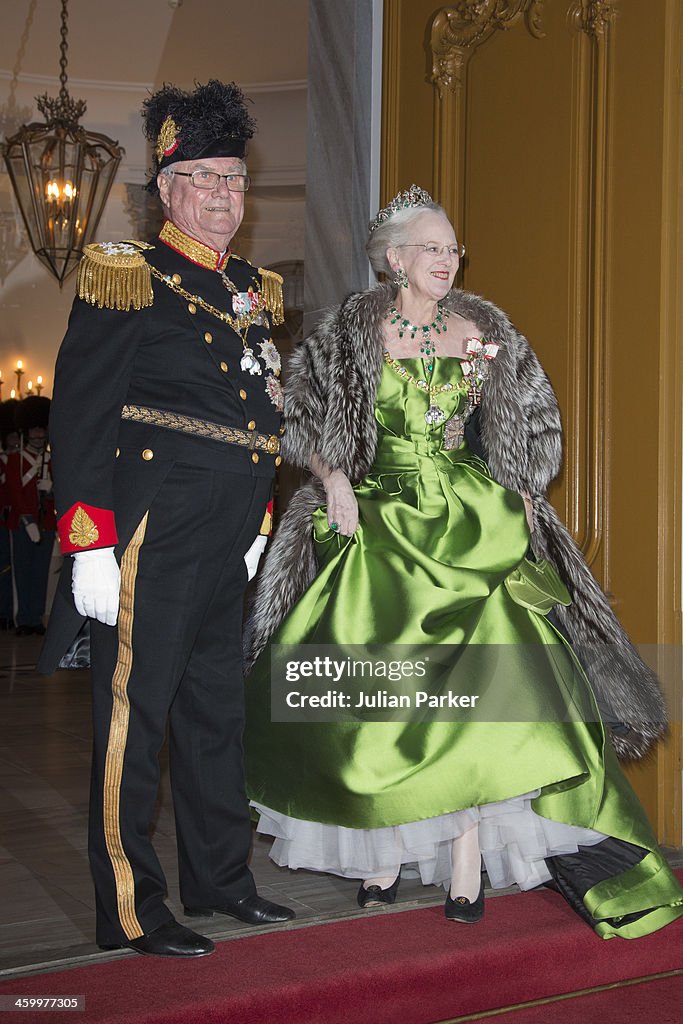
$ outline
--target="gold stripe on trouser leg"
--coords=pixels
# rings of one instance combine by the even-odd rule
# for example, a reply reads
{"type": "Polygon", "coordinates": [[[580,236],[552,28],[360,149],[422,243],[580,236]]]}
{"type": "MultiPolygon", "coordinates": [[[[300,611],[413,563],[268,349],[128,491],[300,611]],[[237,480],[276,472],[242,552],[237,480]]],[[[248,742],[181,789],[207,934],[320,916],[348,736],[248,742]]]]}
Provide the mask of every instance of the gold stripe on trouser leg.
{"type": "Polygon", "coordinates": [[[118,912],[121,925],[128,939],[137,938],[144,934],[135,912],[135,886],[132,868],[124,850],[121,834],[119,808],[121,783],[129,723],[130,705],[127,690],[133,660],[132,635],[134,616],[134,601],[139,552],[144,539],[148,516],[146,512],[124,553],[121,564],[120,605],[118,619],[118,656],[112,679],[112,714],[106,755],[103,800],[104,831],[107,850],[112,864],[116,888],[118,912]]]}

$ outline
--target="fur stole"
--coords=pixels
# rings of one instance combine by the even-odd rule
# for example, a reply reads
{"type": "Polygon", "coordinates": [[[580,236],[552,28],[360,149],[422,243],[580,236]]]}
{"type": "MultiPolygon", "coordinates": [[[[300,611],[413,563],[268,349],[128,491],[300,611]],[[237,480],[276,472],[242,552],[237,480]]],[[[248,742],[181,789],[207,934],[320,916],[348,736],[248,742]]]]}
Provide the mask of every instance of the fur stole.
{"type": "MultiPolygon", "coordinates": [[[[559,410],[552,387],[531,347],[499,308],[475,295],[454,288],[445,301],[448,308],[475,322],[484,338],[501,346],[484,386],[480,414],[482,438],[492,478],[509,489],[531,493],[534,509],[533,552],[553,563],[572,596],[572,605],[554,609],[562,630],[568,636],[590,680],[619,757],[640,758],[666,729],[665,703],[655,674],[642,662],[571,537],[544,494],[561,467],[562,437],[559,410]]],[[[292,463],[306,469],[315,451],[330,465],[343,470],[355,485],[372,467],[377,440],[374,405],[383,365],[381,332],[383,317],[395,294],[387,285],[381,285],[350,297],[337,309],[329,312],[293,355],[287,375],[283,456],[292,463]]],[[[283,516],[259,577],[246,635],[246,659],[248,669],[314,577],[317,571],[310,519],[312,512],[326,501],[322,485],[314,478],[297,490],[283,516]]]]}

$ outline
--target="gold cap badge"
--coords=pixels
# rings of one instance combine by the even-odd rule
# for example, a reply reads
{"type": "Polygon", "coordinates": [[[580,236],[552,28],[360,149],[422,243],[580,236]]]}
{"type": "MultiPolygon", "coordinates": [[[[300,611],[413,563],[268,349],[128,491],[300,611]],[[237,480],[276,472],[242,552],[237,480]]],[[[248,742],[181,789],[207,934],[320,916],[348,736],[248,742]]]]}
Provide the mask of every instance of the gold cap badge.
{"type": "Polygon", "coordinates": [[[169,114],[162,124],[156,143],[155,152],[159,164],[164,157],[172,154],[177,148],[179,144],[179,131],[175,122],[169,114]]]}

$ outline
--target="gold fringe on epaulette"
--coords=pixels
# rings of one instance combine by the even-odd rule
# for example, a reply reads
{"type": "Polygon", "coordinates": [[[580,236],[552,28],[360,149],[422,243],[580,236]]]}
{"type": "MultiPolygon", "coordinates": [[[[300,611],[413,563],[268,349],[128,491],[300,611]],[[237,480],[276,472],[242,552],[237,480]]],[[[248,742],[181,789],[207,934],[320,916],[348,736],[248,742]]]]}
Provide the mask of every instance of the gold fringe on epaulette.
{"type": "Polygon", "coordinates": [[[130,252],[118,253],[104,250],[98,243],[86,246],[78,271],[77,292],[82,300],[98,307],[126,311],[132,307],[137,310],[153,305],[153,295],[150,268],[140,252],[130,252]]]}
{"type": "Polygon", "coordinates": [[[283,282],[282,276],[274,272],[262,268],[258,268],[258,272],[262,277],[261,292],[265,300],[266,308],[271,312],[274,325],[281,325],[284,321],[284,315],[283,292],[282,288],[283,282]]]}

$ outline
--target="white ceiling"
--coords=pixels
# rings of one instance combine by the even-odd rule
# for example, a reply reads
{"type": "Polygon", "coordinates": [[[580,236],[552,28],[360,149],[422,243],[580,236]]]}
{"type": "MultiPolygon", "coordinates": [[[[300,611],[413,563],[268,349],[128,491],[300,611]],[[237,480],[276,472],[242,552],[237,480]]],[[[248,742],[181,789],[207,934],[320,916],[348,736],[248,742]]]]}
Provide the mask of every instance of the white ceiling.
{"type": "MultiPolygon", "coordinates": [[[[68,71],[71,91],[76,95],[77,80],[124,85],[173,83],[183,87],[215,77],[248,85],[294,82],[306,79],[308,0],[114,0],[69,0],[68,71]]],[[[42,82],[58,81],[61,0],[2,0],[2,31],[0,35],[0,103],[7,102],[13,73],[18,72],[20,82],[35,81],[42,92],[42,82]],[[23,54],[21,44],[32,7],[33,13],[23,54]]]]}

